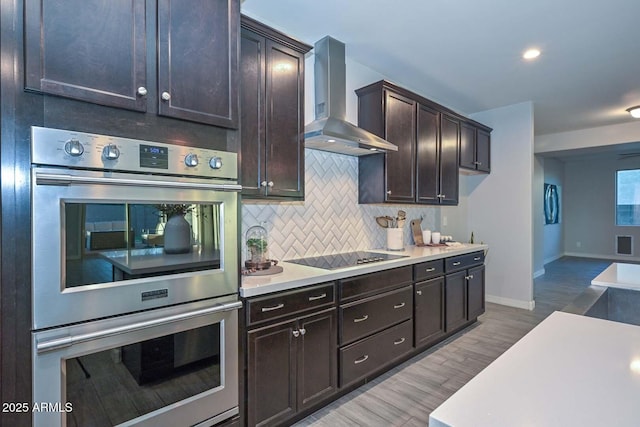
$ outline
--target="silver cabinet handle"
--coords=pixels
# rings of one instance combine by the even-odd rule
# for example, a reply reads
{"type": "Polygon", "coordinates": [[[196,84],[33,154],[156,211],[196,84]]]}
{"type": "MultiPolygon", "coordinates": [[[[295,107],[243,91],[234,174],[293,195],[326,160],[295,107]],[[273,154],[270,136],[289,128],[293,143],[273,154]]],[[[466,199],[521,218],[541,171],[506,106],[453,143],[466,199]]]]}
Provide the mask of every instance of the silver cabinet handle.
{"type": "Polygon", "coordinates": [[[394,305],[394,309],[398,309],[402,308],[407,304],[403,302],[402,303],[394,305]]]}
{"type": "Polygon", "coordinates": [[[281,309],[285,306],[284,305],[283,303],[278,304],[278,305],[270,307],[264,307],[260,310],[263,312],[267,312],[276,310],[281,309]]]}
{"type": "Polygon", "coordinates": [[[360,358],[355,360],[354,363],[355,364],[359,364],[364,362],[370,357],[367,355],[365,355],[360,358]]]}
{"type": "Polygon", "coordinates": [[[469,279],[473,279],[475,277],[473,275],[469,275],[468,277],[469,279]]]}
{"type": "Polygon", "coordinates": [[[386,194],[391,195],[392,193],[391,189],[390,191],[389,189],[386,193],[386,194]]]}
{"type": "Polygon", "coordinates": [[[481,260],[481,257],[474,257],[474,261],[478,261],[481,260]]]}
{"type": "Polygon", "coordinates": [[[137,94],[141,96],[146,96],[148,92],[146,88],[142,86],[137,89],[137,94]]]}
{"type": "Polygon", "coordinates": [[[474,164],[479,166],[482,165],[482,162],[477,161],[475,162],[474,163],[474,164]]]}
{"type": "Polygon", "coordinates": [[[403,337],[398,340],[394,341],[394,345],[399,345],[405,342],[406,339],[403,337]]]}
{"type": "Polygon", "coordinates": [[[310,296],[308,299],[308,301],[313,301],[325,298],[328,295],[325,293],[322,294],[317,296],[310,296]]]}
{"type": "Polygon", "coordinates": [[[293,330],[292,332],[293,336],[297,338],[298,336],[299,338],[300,332],[297,330],[293,330]]]}
{"type": "Polygon", "coordinates": [[[260,184],[261,187],[265,187],[267,186],[267,182],[266,181],[262,181],[260,184]]]}
{"type": "Polygon", "coordinates": [[[451,265],[456,266],[457,266],[461,264],[461,262],[455,262],[451,265]]]}
{"type": "Polygon", "coordinates": [[[362,316],[364,317],[358,318],[353,320],[354,323],[357,323],[362,322],[367,320],[369,316],[367,315],[362,316]]]}
{"type": "Polygon", "coordinates": [[[166,92],[162,92],[161,97],[162,100],[164,101],[168,101],[172,98],[171,97],[170,93],[166,92]]]}
{"type": "Polygon", "coordinates": [[[422,295],[422,291],[421,290],[417,290],[416,293],[418,295],[422,295]]]}
{"type": "Polygon", "coordinates": [[[274,185],[273,181],[269,181],[267,184],[270,188],[274,186],[274,185]]]}
{"type": "Polygon", "coordinates": [[[305,335],[306,334],[306,330],[305,328],[301,328],[300,330],[299,328],[299,331],[301,335],[305,335]]]}
{"type": "Polygon", "coordinates": [[[428,268],[427,267],[426,272],[432,272],[436,270],[436,268],[430,267],[432,268],[428,268]]]}

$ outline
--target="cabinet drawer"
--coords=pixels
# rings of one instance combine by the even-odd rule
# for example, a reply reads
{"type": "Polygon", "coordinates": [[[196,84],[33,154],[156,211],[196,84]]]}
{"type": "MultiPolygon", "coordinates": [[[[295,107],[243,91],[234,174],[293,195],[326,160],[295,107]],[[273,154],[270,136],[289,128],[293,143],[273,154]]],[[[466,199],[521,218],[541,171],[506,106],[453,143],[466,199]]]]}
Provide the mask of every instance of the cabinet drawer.
{"type": "Polygon", "coordinates": [[[254,298],[247,300],[247,309],[248,317],[247,324],[250,325],[264,321],[282,317],[330,305],[335,303],[335,283],[331,283],[316,286],[308,287],[293,291],[280,293],[263,297],[254,298]]]}
{"type": "Polygon", "coordinates": [[[413,304],[413,297],[412,286],[410,285],[401,289],[388,292],[384,294],[346,305],[340,307],[340,317],[341,321],[340,338],[340,344],[344,344],[349,343],[400,322],[404,320],[412,318],[413,304]]]}
{"type": "Polygon", "coordinates": [[[484,251],[479,251],[470,254],[466,254],[448,258],[445,259],[445,270],[447,273],[464,269],[477,265],[484,263],[484,251]]]}
{"type": "Polygon", "coordinates": [[[404,322],[340,350],[340,385],[341,387],[367,375],[388,364],[399,357],[411,351],[412,351],[412,323],[410,319],[404,322]]]}
{"type": "Polygon", "coordinates": [[[413,265],[414,281],[420,281],[444,275],[444,259],[439,259],[437,260],[429,261],[413,265]]]}
{"type": "Polygon", "coordinates": [[[401,286],[412,281],[412,266],[402,267],[378,272],[359,276],[340,281],[340,294],[341,302],[354,299],[357,297],[363,297],[372,295],[401,286]]]}

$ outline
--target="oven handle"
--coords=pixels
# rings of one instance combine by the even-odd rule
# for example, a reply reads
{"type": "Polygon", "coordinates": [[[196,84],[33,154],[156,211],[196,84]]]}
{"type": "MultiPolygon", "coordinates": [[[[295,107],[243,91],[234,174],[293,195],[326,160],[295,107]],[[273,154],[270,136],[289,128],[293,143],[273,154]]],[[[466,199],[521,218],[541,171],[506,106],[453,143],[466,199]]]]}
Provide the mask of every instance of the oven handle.
{"type": "Polygon", "coordinates": [[[242,307],[242,301],[234,301],[236,302],[227,303],[208,308],[170,316],[158,319],[151,320],[89,333],[63,337],[36,343],[37,352],[38,354],[57,350],[81,343],[94,340],[159,326],[165,325],[179,321],[182,321],[202,316],[237,310],[242,307]]]}
{"type": "Polygon", "coordinates": [[[111,185],[145,187],[172,188],[181,189],[199,189],[225,191],[241,191],[242,187],[238,184],[222,184],[196,183],[173,181],[158,180],[138,179],[129,179],[109,177],[86,177],[64,174],[59,174],[36,172],[36,184],[41,185],[62,185],[66,186],[71,185],[111,185]]]}

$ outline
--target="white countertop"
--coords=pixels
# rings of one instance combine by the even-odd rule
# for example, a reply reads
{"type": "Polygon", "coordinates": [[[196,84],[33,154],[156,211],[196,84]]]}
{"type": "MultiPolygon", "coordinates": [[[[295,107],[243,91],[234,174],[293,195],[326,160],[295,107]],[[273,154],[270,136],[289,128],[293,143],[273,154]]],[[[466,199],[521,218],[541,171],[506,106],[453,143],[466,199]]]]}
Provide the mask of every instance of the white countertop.
{"type": "Polygon", "coordinates": [[[640,425],[640,327],[626,324],[561,312],[555,312],[546,319],[431,413],[429,423],[431,427],[503,427],[521,426],[570,427],[599,426],[634,427],[640,425]]]}
{"type": "Polygon", "coordinates": [[[354,276],[418,263],[431,260],[474,252],[488,249],[488,245],[474,244],[462,244],[458,246],[436,247],[427,247],[407,246],[405,251],[389,251],[374,249],[369,251],[374,252],[387,253],[399,255],[404,255],[408,257],[333,270],[328,270],[300,265],[281,261],[278,265],[283,267],[283,273],[265,276],[243,276],[240,291],[241,297],[251,297],[273,292],[281,291],[340,279],[354,276]]]}
{"type": "Polygon", "coordinates": [[[592,280],[591,284],[595,285],[620,288],[638,290],[640,289],[640,265],[636,264],[613,263],[592,280]]]}

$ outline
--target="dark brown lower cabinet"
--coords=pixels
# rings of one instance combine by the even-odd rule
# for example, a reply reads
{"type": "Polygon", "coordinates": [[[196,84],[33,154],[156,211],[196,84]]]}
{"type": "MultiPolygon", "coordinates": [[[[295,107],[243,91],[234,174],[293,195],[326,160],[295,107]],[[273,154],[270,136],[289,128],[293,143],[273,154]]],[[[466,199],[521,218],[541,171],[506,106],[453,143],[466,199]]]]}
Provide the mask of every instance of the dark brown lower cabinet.
{"type": "Polygon", "coordinates": [[[467,270],[467,291],[468,307],[467,320],[473,320],[485,312],[485,265],[481,265],[467,270]]]}
{"type": "Polygon", "coordinates": [[[248,353],[247,388],[248,426],[277,425],[335,392],[337,387],[337,317],[335,307],[315,314],[309,315],[248,331],[248,353]]]}
{"type": "Polygon", "coordinates": [[[430,344],[445,335],[445,324],[444,320],[445,306],[445,282],[444,277],[439,277],[434,279],[415,284],[414,307],[414,320],[415,348],[430,344]]]}
{"type": "Polygon", "coordinates": [[[340,349],[340,355],[341,387],[363,378],[389,365],[395,360],[407,354],[413,350],[412,341],[412,320],[410,319],[397,325],[340,349]]]}
{"type": "Polygon", "coordinates": [[[467,288],[466,271],[464,270],[455,273],[449,274],[445,276],[445,331],[450,332],[461,326],[467,322],[467,288]]]}

